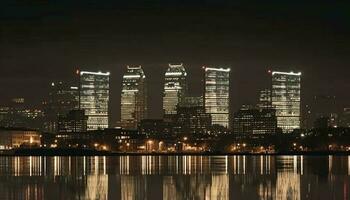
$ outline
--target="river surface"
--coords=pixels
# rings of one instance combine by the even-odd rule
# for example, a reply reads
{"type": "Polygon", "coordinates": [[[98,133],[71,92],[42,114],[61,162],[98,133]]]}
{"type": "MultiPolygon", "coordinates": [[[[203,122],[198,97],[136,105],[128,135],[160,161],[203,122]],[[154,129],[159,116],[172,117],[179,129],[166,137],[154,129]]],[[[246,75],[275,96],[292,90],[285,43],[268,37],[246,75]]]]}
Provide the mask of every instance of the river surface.
{"type": "Polygon", "coordinates": [[[206,199],[217,200],[222,199],[245,200],[249,199],[274,200],[296,200],[303,199],[350,200],[350,156],[119,156],[107,157],[103,156],[81,157],[54,157],[40,156],[38,157],[0,157],[0,199],[19,199],[23,200],[42,199],[52,200],[57,199],[67,200],[72,199],[121,199],[125,200],[142,199],[152,200],[163,199],[196,200],[206,199]]]}

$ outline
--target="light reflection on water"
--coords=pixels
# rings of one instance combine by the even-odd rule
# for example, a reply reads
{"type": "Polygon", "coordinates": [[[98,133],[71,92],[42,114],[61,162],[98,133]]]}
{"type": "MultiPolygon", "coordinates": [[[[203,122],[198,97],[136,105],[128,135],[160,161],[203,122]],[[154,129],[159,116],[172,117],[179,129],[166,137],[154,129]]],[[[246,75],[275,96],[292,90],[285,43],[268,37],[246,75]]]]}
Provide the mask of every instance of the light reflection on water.
{"type": "Polygon", "coordinates": [[[0,199],[123,199],[127,200],[138,199],[242,199],[280,200],[285,199],[291,200],[308,199],[349,199],[350,156],[325,156],[321,157],[311,156],[125,156],[107,157],[103,156],[81,157],[31,157],[0,157],[0,199]]]}

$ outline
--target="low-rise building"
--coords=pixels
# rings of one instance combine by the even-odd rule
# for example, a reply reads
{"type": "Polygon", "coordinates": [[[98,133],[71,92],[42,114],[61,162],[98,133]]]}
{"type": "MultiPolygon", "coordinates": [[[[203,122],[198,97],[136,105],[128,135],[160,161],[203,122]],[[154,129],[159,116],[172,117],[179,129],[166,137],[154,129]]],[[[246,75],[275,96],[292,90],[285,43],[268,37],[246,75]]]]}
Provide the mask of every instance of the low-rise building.
{"type": "Polygon", "coordinates": [[[34,130],[17,128],[0,128],[0,149],[12,149],[21,147],[25,146],[38,147],[41,145],[41,135],[38,131],[34,130]]]}

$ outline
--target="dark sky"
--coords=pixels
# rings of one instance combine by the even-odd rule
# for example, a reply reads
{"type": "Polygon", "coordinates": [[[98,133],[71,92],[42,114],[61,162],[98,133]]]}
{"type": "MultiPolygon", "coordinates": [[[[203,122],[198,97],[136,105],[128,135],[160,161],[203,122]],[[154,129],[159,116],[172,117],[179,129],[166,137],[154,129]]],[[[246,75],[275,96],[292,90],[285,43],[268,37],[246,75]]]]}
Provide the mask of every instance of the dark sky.
{"type": "Polygon", "coordinates": [[[232,67],[231,86],[232,110],[236,110],[243,103],[254,103],[258,95],[258,90],[268,86],[269,78],[266,72],[268,69],[285,70],[299,70],[303,72],[302,92],[304,105],[314,94],[329,94],[337,96],[339,106],[349,106],[350,94],[350,1],[320,1],[274,1],[232,1],[228,2],[220,0],[194,1],[189,0],[137,1],[77,1],[59,0],[53,1],[1,0],[0,8],[0,103],[6,103],[10,97],[23,96],[29,103],[39,103],[46,95],[49,82],[57,80],[74,81],[74,72],[77,67],[89,70],[107,70],[111,72],[111,101],[112,121],[117,121],[119,113],[121,77],[126,65],[142,65],[148,78],[149,88],[150,116],[154,118],[160,117],[164,73],[168,63],[182,62],[186,65],[190,78],[190,88],[193,93],[199,94],[201,75],[201,66],[232,67]]]}

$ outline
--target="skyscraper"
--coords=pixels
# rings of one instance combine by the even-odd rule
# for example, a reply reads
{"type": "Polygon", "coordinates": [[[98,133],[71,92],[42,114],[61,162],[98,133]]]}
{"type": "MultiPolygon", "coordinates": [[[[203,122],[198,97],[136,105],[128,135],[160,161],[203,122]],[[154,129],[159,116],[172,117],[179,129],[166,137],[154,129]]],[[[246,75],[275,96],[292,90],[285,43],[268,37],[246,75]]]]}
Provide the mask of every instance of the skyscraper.
{"type": "Polygon", "coordinates": [[[205,67],[204,70],[205,70],[204,97],[204,101],[205,109],[207,113],[211,114],[212,120],[212,124],[220,125],[227,128],[229,127],[229,88],[230,68],[213,68],[205,67]]]}
{"type": "Polygon", "coordinates": [[[52,82],[51,85],[48,99],[44,103],[44,108],[45,106],[44,113],[45,113],[44,130],[48,132],[57,132],[58,119],[60,116],[64,116],[70,111],[78,108],[79,96],[79,92],[78,87],[69,85],[71,84],[60,81],[58,82],[52,82]]]}
{"type": "Polygon", "coordinates": [[[165,74],[164,94],[163,95],[163,107],[164,113],[165,115],[169,115],[176,114],[176,108],[179,102],[184,98],[186,94],[187,88],[186,78],[187,74],[184,67],[182,63],[180,64],[169,64],[169,66],[165,74]]]}
{"type": "Polygon", "coordinates": [[[271,108],[271,90],[269,89],[264,89],[260,91],[260,94],[258,106],[260,109],[267,108],[271,108]]]}
{"type": "Polygon", "coordinates": [[[127,70],[123,77],[122,85],[121,102],[121,125],[123,128],[136,129],[139,122],[147,116],[147,96],[146,81],[146,77],[143,70],[141,66],[131,67],[127,65],[127,70]]]}
{"type": "Polygon", "coordinates": [[[109,114],[108,116],[109,98],[109,79],[110,73],[82,71],[80,73],[80,109],[85,110],[85,115],[88,116],[87,127],[88,130],[92,130],[108,128],[109,123],[108,122],[109,114]]]}
{"type": "Polygon", "coordinates": [[[287,72],[282,72],[274,71],[270,73],[272,74],[272,80],[271,97],[272,105],[276,110],[277,122],[277,126],[282,129],[283,132],[286,133],[290,132],[296,129],[300,128],[301,120],[301,95],[300,97],[301,89],[301,73],[287,72]]]}

